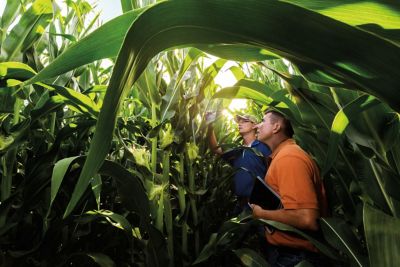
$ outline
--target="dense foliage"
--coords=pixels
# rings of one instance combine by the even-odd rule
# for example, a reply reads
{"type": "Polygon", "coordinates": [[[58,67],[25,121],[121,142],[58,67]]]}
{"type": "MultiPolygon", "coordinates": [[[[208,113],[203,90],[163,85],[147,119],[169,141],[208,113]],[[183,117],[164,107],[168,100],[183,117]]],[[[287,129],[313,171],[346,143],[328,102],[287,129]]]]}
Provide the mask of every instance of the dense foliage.
{"type": "MultiPolygon", "coordinates": [[[[400,6],[396,3],[354,1],[344,4],[339,1],[237,1],[168,1],[155,4],[121,0],[124,14],[99,27],[94,9],[84,0],[66,1],[60,6],[49,0],[8,1],[1,17],[0,92],[0,175],[0,266],[187,266],[191,265],[232,266],[268,266],[251,237],[241,243],[243,233],[254,223],[265,223],[286,231],[293,231],[308,238],[336,264],[348,266],[394,266],[399,261],[400,237],[400,148],[399,99],[397,91],[397,78],[400,73],[400,6]],[[207,129],[203,114],[211,110],[229,117],[231,99],[250,99],[247,111],[259,116],[262,109],[273,106],[291,117],[295,127],[295,138],[315,159],[320,167],[328,193],[332,216],[320,219],[325,241],[317,241],[296,229],[270,221],[254,221],[248,218],[228,218],[234,199],[230,189],[233,170],[209,152],[206,139],[207,129]],[[216,81],[217,76],[229,72],[238,80],[233,86],[222,88],[216,81]]],[[[228,145],[240,142],[232,124],[221,116],[215,125],[219,140],[228,145]]]]}

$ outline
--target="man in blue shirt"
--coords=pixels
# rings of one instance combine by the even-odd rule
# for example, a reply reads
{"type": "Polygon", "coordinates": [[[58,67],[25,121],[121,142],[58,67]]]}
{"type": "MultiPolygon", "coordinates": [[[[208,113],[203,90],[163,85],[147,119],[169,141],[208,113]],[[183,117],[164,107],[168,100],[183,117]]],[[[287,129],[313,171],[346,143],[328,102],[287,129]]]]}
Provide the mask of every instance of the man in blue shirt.
{"type": "Polygon", "coordinates": [[[237,215],[245,209],[248,208],[247,204],[251,193],[254,182],[254,176],[264,177],[266,172],[266,159],[271,153],[270,149],[263,143],[257,140],[256,129],[256,125],[257,121],[255,117],[251,115],[246,114],[244,115],[236,115],[235,120],[237,122],[239,133],[243,139],[242,144],[243,147],[248,147],[249,149],[245,148],[224,152],[220,146],[219,147],[211,122],[209,125],[209,137],[210,149],[216,154],[221,155],[221,157],[229,162],[236,170],[234,177],[234,191],[238,198],[238,202],[233,212],[233,215],[237,215]]]}

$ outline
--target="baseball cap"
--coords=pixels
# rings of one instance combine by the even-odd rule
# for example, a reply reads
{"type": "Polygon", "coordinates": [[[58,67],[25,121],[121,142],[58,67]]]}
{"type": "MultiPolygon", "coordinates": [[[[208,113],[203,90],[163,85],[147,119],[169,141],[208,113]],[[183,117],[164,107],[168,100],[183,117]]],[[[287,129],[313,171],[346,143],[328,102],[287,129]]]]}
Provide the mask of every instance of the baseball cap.
{"type": "Polygon", "coordinates": [[[239,122],[240,119],[245,120],[252,121],[250,122],[257,123],[257,119],[254,115],[246,114],[237,114],[235,117],[235,121],[238,122],[239,122]]]}

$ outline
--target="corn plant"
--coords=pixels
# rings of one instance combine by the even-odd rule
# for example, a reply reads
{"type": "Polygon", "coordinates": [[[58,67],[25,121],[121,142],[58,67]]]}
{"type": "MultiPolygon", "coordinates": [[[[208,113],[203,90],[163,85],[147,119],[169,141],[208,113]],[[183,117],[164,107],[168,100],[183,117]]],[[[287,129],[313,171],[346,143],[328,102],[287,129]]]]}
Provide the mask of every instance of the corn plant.
{"type": "MultiPolygon", "coordinates": [[[[399,101],[395,96],[400,55],[397,32],[400,26],[399,6],[395,3],[354,1],[350,3],[306,1],[247,1],[244,9],[239,1],[168,1],[144,7],[138,2],[121,1],[125,13],[88,34],[95,21],[84,29],[81,15],[90,9],[84,1],[68,2],[70,13],[64,18],[49,1],[36,0],[29,7],[30,1],[8,1],[1,19],[1,48],[0,79],[2,103],[0,236],[3,266],[12,266],[85,264],[111,265],[184,266],[196,263],[221,265],[219,252],[236,254],[244,265],[265,264],[251,249],[230,246],[229,234],[240,232],[241,222],[229,221],[219,227],[226,218],[210,219],[229,210],[228,168],[208,155],[204,124],[201,117],[210,105],[227,104],[222,99],[245,98],[253,100],[259,109],[274,105],[294,121],[296,140],[315,158],[321,169],[328,192],[333,217],[320,219],[326,243],[315,243],[327,255],[336,258],[334,249],[349,266],[393,266],[397,261],[399,218],[399,101]],[[254,62],[237,65],[245,69],[234,86],[219,90],[212,81],[227,59],[254,62]],[[200,62],[206,52],[221,58],[205,69],[200,62]],[[117,57],[110,79],[110,69],[102,69],[100,59],[117,57]],[[18,13],[23,14],[14,28],[8,29],[18,13]],[[174,47],[193,47],[174,51],[174,47]],[[21,234],[28,242],[19,242],[21,234]],[[62,255],[58,258],[51,257],[57,252],[62,255]]],[[[309,236],[285,225],[263,221],[277,228],[309,236]]],[[[235,136],[227,135],[225,140],[230,143],[235,136]]]]}

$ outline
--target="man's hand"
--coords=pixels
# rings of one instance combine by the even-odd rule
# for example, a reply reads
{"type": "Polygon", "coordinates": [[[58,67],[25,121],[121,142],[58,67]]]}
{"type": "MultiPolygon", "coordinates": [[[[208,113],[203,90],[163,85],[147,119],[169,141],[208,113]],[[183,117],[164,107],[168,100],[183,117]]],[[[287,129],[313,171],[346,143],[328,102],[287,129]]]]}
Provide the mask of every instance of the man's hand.
{"type": "Polygon", "coordinates": [[[211,111],[205,113],[205,117],[206,123],[207,125],[213,123],[216,119],[216,117],[217,113],[215,112],[209,112],[211,111]]]}
{"type": "Polygon", "coordinates": [[[262,218],[262,214],[264,210],[258,205],[254,204],[250,204],[251,207],[253,212],[253,216],[255,219],[259,219],[262,218]]]}

